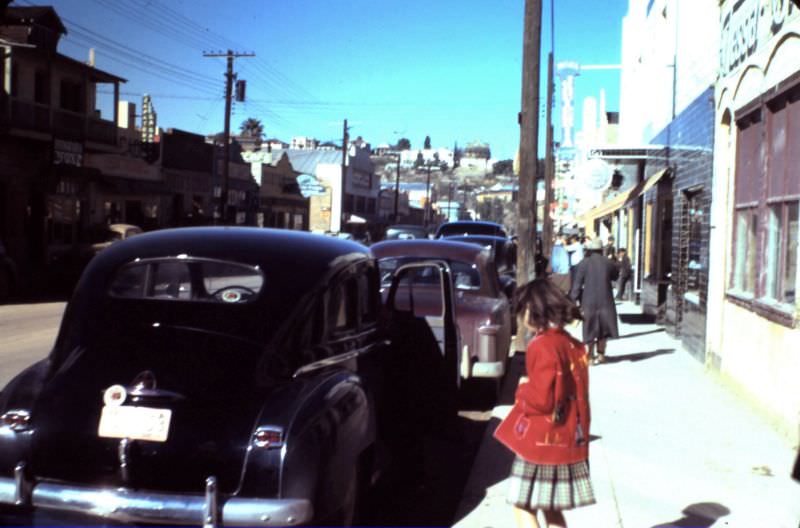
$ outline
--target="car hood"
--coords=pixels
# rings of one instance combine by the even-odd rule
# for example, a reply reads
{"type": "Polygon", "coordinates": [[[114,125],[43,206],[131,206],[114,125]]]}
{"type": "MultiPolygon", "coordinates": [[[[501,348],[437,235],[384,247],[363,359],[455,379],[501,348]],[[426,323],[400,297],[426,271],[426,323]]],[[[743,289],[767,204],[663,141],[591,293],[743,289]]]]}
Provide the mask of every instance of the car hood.
{"type": "Polygon", "coordinates": [[[222,336],[184,329],[163,328],[138,332],[138,339],[121,333],[116,339],[99,340],[88,347],[74,349],[45,386],[33,409],[32,422],[35,432],[32,445],[32,464],[35,477],[93,485],[111,485],[154,490],[201,492],[207,476],[216,476],[223,492],[233,493],[238,485],[251,433],[264,400],[270,392],[270,386],[258,382],[259,354],[253,346],[222,336]],[[127,393],[122,405],[169,411],[171,416],[165,441],[132,440],[125,454],[127,473],[122,471],[121,439],[99,437],[99,428],[106,390],[113,385],[121,385],[127,393]]]}

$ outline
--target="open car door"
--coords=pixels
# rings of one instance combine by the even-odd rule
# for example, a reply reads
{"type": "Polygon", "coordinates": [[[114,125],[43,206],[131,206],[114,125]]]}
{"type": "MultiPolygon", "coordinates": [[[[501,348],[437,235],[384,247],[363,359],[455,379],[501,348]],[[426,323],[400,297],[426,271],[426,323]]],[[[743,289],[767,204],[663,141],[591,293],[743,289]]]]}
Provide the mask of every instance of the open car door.
{"type": "Polygon", "coordinates": [[[446,262],[439,261],[422,261],[402,265],[395,272],[386,298],[385,310],[388,320],[388,333],[391,341],[389,367],[386,378],[393,409],[393,427],[404,427],[424,432],[436,423],[455,415],[460,381],[458,331],[455,316],[454,288],[450,269],[446,262]]]}

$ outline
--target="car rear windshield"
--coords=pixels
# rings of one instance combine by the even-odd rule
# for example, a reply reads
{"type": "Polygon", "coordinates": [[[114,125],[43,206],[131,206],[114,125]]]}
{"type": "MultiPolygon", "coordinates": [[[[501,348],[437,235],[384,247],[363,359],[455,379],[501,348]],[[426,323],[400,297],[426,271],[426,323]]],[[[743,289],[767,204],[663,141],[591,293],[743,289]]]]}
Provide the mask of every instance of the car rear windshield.
{"type": "MultiPolygon", "coordinates": [[[[401,258],[385,258],[379,260],[379,266],[381,278],[381,285],[386,286],[391,284],[393,274],[400,266],[414,262],[429,260],[445,260],[448,264],[452,272],[454,285],[459,289],[479,289],[481,285],[480,274],[476,264],[467,263],[467,262],[433,258],[434,259],[422,258],[405,257],[401,258]]],[[[415,284],[438,284],[438,277],[435,276],[433,268],[426,268],[420,272],[413,274],[415,284]]]]}
{"type": "Polygon", "coordinates": [[[485,235],[506,237],[505,232],[497,226],[482,224],[453,224],[451,225],[442,225],[439,230],[438,237],[445,237],[463,235],[485,235]]]}
{"type": "Polygon", "coordinates": [[[235,304],[251,302],[257,298],[264,285],[264,275],[258,267],[235,262],[209,259],[178,257],[152,259],[141,259],[123,266],[115,273],[110,283],[108,294],[116,298],[171,300],[235,304]]]}

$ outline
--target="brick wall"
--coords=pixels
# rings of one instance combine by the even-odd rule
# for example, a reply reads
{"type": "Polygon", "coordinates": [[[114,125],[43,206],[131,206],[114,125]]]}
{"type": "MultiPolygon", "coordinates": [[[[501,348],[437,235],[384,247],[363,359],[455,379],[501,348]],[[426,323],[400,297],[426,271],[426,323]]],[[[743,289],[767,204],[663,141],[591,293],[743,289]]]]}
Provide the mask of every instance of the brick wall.
{"type": "Polygon", "coordinates": [[[667,302],[665,320],[669,330],[679,337],[689,352],[703,362],[705,358],[705,338],[710,226],[710,212],[713,169],[714,113],[714,88],[708,88],[650,142],[665,147],[648,162],[648,171],[666,167],[673,167],[672,193],[673,197],[673,216],[671,264],[671,284],[667,302]],[[699,227],[692,233],[690,229],[690,217],[694,218],[699,227]]]}

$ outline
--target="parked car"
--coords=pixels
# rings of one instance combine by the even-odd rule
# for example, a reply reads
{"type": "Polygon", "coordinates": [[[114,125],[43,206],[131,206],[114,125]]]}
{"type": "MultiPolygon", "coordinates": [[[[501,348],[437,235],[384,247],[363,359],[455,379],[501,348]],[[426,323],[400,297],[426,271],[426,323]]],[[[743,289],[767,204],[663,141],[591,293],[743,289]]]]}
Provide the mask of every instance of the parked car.
{"type": "Polygon", "coordinates": [[[60,248],[56,247],[51,249],[49,259],[50,277],[54,284],[61,286],[74,286],[81,274],[88,264],[96,255],[116,242],[141,234],[143,231],[140,227],[130,224],[117,223],[108,225],[104,224],[94,226],[87,231],[78,243],[60,248]]]}
{"type": "Polygon", "coordinates": [[[0,504],[11,510],[61,516],[80,514],[129,523],[277,526],[300,524],[351,524],[357,511],[358,497],[398,451],[412,441],[419,429],[441,418],[429,408],[448,399],[456,369],[454,298],[449,268],[441,262],[423,262],[398,269],[383,307],[377,264],[366,247],[346,240],[290,230],[208,227],[155,231],[114,244],[90,262],[68,306],[52,353],[14,378],[0,394],[0,504]],[[434,330],[444,338],[440,346],[426,320],[411,310],[397,310],[394,297],[404,278],[420,271],[438,276],[444,311],[434,330]]]}
{"type": "Polygon", "coordinates": [[[506,237],[506,233],[503,227],[499,224],[493,222],[481,221],[454,221],[441,224],[437,230],[435,238],[441,238],[450,236],[465,235],[484,235],[506,237]]]}
{"type": "Polygon", "coordinates": [[[516,243],[507,238],[487,235],[459,235],[457,236],[447,236],[442,239],[444,240],[467,243],[489,248],[504,290],[510,296],[513,292],[513,288],[507,291],[508,284],[507,279],[515,279],[516,269],[516,243]]]}
{"type": "Polygon", "coordinates": [[[425,239],[429,238],[427,229],[424,226],[401,224],[391,225],[386,229],[385,240],[397,240],[420,239],[425,239]]]}
{"type": "Polygon", "coordinates": [[[7,253],[4,244],[0,240],[0,303],[6,302],[11,294],[14,290],[18,281],[18,277],[17,266],[7,253]]]}
{"type": "MultiPolygon", "coordinates": [[[[456,316],[460,337],[460,375],[462,379],[479,378],[493,378],[499,383],[505,373],[512,332],[512,324],[509,306],[510,301],[501,289],[491,250],[480,245],[444,240],[408,240],[386,241],[375,244],[371,249],[378,260],[383,286],[389,285],[394,270],[408,263],[434,259],[446,262],[451,268],[456,290],[456,316]]],[[[434,297],[428,306],[432,316],[439,312],[439,308],[434,297]]],[[[416,277],[417,282],[425,284],[427,277],[416,277]]],[[[415,302],[422,303],[423,299],[417,298],[415,302]]]]}

